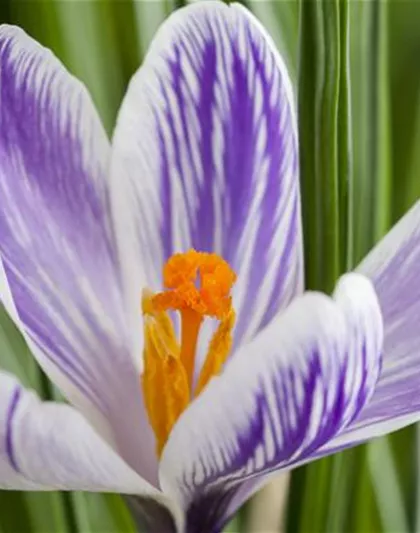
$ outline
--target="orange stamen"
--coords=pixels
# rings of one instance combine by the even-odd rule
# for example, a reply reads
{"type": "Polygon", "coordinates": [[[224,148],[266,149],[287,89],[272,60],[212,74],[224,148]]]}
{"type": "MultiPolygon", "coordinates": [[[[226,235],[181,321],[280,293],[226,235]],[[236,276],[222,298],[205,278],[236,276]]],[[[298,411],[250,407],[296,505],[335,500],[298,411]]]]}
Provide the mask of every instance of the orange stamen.
{"type": "Polygon", "coordinates": [[[173,425],[187,406],[190,399],[188,388],[188,382],[185,370],[180,360],[178,353],[171,352],[169,344],[160,330],[158,322],[147,320],[145,330],[144,371],[142,377],[142,383],[145,401],[145,407],[155,433],[157,454],[160,456],[173,425]]]}
{"type": "Polygon", "coordinates": [[[186,371],[190,390],[191,390],[194,372],[194,368],[196,349],[200,327],[203,319],[202,315],[191,309],[181,309],[181,350],[180,357],[186,371]]]}
{"type": "Polygon", "coordinates": [[[164,266],[163,277],[166,290],[157,294],[145,293],[143,299],[143,313],[145,317],[145,338],[144,371],[142,379],[146,410],[155,433],[157,445],[157,452],[159,456],[174,424],[193,396],[193,384],[195,357],[200,327],[206,315],[220,320],[220,324],[210,344],[208,354],[198,379],[194,395],[198,395],[214,375],[220,373],[230,351],[232,340],[231,334],[236,316],[232,308],[230,290],[237,277],[226,261],[217,255],[191,250],[185,253],[173,255],[164,266]],[[177,343],[172,323],[166,312],[170,310],[179,311],[181,318],[181,346],[177,343]]]}
{"type": "Polygon", "coordinates": [[[215,333],[210,343],[208,354],[200,373],[196,387],[194,392],[194,396],[198,396],[213,376],[218,375],[221,371],[230,351],[232,343],[232,335],[231,335],[235,320],[235,314],[232,309],[225,319],[223,319],[215,333]]]}
{"type": "Polygon", "coordinates": [[[154,296],[153,301],[155,308],[161,310],[173,309],[177,310],[188,309],[193,310],[203,316],[207,315],[220,319],[230,310],[231,306],[230,290],[236,279],[236,275],[227,263],[217,255],[191,250],[184,254],[175,254],[166,263],[163,274],[164,284],[167,290],[154,296]]]}

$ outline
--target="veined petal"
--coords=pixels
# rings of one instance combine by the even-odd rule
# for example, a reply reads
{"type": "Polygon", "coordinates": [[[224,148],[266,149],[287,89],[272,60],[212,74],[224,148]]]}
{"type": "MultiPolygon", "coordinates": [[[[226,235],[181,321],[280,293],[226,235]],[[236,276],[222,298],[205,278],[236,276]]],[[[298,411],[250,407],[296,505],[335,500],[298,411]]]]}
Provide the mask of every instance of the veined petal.
{"type": "MultiPolygon", "coordinates": [[[[333,299],[318,293],[306,293],[298,299],[234,358],[219,378],[214,378],[203,392],[181,416],[174,428],[163,451],[160,468],[161,487],[187,506],[194,498],[193,509],[197,509],[197,501],[209,502],[211,494],[225,497],[241,482],[252,477],[288,467],[312,455],[355,417],[371,395],[380,369],[380,355],[382,347],[382,322],[378,303],[370,282],[361,275],[350,274],[343,277],[338,285],[333,299]]],[[[194,512],[194,520],[200,520],[200,513],[194,512]]]]}
{"type": "MultiPolygon", "coordinates": [[[[420,308],[420,286],[418,282],[420,259],[420,202],[418,202],[368,255],[356,270],[372,279],[382,312],[384,332],[384,342],[382,368],[372,396],[352,422],[342,429],[336,436],[315,452],[311,459],[325,456],[388,433],[420,420],[420,334],[418,326],[418,320],[420,308]]],[[[230,498],[224,514],[224,521],[268,479],[252,479],[244,483],[230,498]]],[[[304,458],[299,464],[307,462],[310,458],[304,458]]]]}
{"type": "Polygon", "coordinates": [[[333,450],[350,446],[362,441],[391,432],[420,419],[420,330],[419,326],[420,306],[420,202],[418,202],[368,255],[357,270],[370,278],[375,288],[381,308],[384,322],[384,343],[383,366],[380,377],[371,400],[348,428],[328,445],[323,452],[328,453],[333,450]]]}
{"type": "Polygon", "coordinates": [[[83,85],[70,75],[53,55],[16,27],[0,26],[0,298],[23,333],[40,364],[73,403],[83,410],[101,432],[104,424],[97,424],[99,412],[111,422],[116,444],[130,463],[140,470],[143,466],[149,480],[157,476],[152,454],[143,461],[140,450],[153,449],[153,438],[147,424],[141,427],[143,412],[137,371],[131,357],[122,295],[109,224],[107,201],[106,172],[110,149],[105,133],[89,96],[83,85]],[[121,416],[120,405],[130,405],[130,410],[121,416]]]}
{"type": "Polygon", "coordinates": [[[79,412],[67,405],[53,402],[41,402],[33,392],[25,390],[19,382],[11,375],[0,371],[0,488],[24,490],[80,490],[134,494],[142,504],[143,513],[147,514],[148,507],[163,506],[182,531],[183,512],[176,504],[143,479],[122,460],[101,438],[79,412]]]}
{"type": "Polygon", "coordinates": [[[80,413],[70,406],[53,402],[41,402],[33,392],[28,391],[11,375],[0,371],[0,486],[4,488],[45,490],[60,489],[68,490],[113,491],[131,494],[158,494],[160,493],[128,467],[120,457],[103,441],[86,421],[80,413]]]}
{"type": "Polygon", "coordinates": [[[245,340],[251,338],[302,290],[302,257],[296,121],[290,80],[284,64],[269,36],[249,12],[240,6],[208,1],[197,3],[177,11],[161,27],[140,70],[133,77],[121,109],[113,141],[112,172],[112,200],[121,260],[128,281],[126,290],[132,306],[137,306],[141,280],[137,274],[138,264],[147,264],[147,281],[155,290],[161,287],[162,265],[175,252],[185,252],[190,248],[217,253],[227,260],[238,275],[233,296],[237,317],[234,344],[238,345],[245,340]]]}

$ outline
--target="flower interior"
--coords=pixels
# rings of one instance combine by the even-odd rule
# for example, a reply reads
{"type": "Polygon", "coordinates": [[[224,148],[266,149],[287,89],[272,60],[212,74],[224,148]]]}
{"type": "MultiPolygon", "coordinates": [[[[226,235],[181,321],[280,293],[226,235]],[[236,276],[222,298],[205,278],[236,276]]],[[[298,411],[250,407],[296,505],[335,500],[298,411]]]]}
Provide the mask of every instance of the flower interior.
{"type": "Polygon", "coordinates": [[[165,288],[163,292],[154,294],[149,291],[144,291],[142,303],[145,335],[144,352],[144,371],[142,377],[142,384],[148,418],[155,434],[157,454],[160,456],[173,426],[188,404],[201,392],[212,377],[220,373],[230,351],[235,317],[230,291],[236,279],[236,275],[226,261],[216,254],[189,250],[188,252],[176,254],[170,257],[163,269],[163,281],[165,288]],[[197,380],[193,380],[198,338],[201,326],[206,316],[217,319],[219,324],[210,342],[205,360],[197,380]],[[168,313],[170,311],[179,311],[181,322],[180,342],[176,337],[173,323],[168,313]]]}

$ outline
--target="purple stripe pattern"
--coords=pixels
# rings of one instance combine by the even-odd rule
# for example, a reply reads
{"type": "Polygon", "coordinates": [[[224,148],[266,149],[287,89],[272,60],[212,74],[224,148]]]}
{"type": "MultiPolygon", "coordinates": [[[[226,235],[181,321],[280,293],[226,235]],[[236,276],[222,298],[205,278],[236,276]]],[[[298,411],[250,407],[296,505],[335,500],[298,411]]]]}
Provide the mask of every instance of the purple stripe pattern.
{"type": "MultiPolygon", "coordinates": [[[[122,452],[130,462],[138,467],[142,461],[138,452],[141,441],[144,449],[153,447],[151,430],[142,428],[143,409],[137,372],[130,351],[126,316],[111,234],[107,204],[106,167],[111,147],[85,88],[68,73],[53,55],[17,28],[2,26],[0,31],[0,256],[22,329],[34,348],[34,353],[41,365],[46,361],[64,376],[60,383],[68,383],[64,390],[74,404],[85,409],[73,392],[75,386],[109,420],[122,452]],[[120,417],[120,404],[130,404],[130,416],[120,417]]],[[[146,469],[154,461],[146,460],[146,469]]]]}
{"type": "Polygon", "coordinates": [[[384,434],[414,422],[420,419],[420,337],[419,332],[420,298],[419,270],[420,262],[420,203],[418,202],[370,253],[357,270],[371,278],[382,310],[384,325],[384,351],[382,371],[372,399],[343,433],[325,447],[323,454],[350,446],[374,436],[384,434]]]}
{"type": "Polygon", "coordinates": [[[82,332],[78,321],[98,327],[85,301],[80,282],[86,281],[86,292],[93,290],[92,298],[98,298],[98,285],[91,288],[91,281],[96,280],[103,284],[115,284],[101,198],[103,162],[97,159],[107,157],[107,143],[98,124],[89,124],[90,112],[87,124],[81,124],[81,116],[87,112],[87,96],[75,81],[71,98],[65,97],[68,79],[58,64],[54,64],[50,54],[34,44],[21,31],[5,27],[0,34],[1,73],[0,188],[2,203],[0,223],[0,249],[2,261],[19,316],[32,338],[84,392],[91,394],[99,402],[93,383],[94,370],[82,356],[84,347],[88,344],[91,332],[82,332]],[[78,127],[87,126],[87,135],[81,132],[78,127]],[[76,338],[80,349],[73,349],[76,338]],[[26,39],[29,45],[21,46],[26,39]],[[95,265],[95,255],[99,260],[95,265]]]}
{"type": "MultiPolygon", "coordinates": [[[[6,297],[11,293],[21,329],[41,364],[52,364],[69,385],[63,389],[81,410],[70,391],[75,388],[106,421],[120,455],[116,454],[73,407],[42,402],[10,376],[0,371],[0,488],[52,488],[119,491],[144,496],[129,501],[146,525],[190,533],[217,532],[240,504],[277,471],[290,468],[395,429],[420,418],[420,352],[418,343],[420,239],[420,203],[415,206],[354,272],[341,278],[332,297],[309,292],[302,295],[302,251],[297,132],[291,83],[281,57],[260,25],[243,7],[215,2],[199,2],[172,15],[159,31],[142,66],[132,79],[118,119],[111,149],[86,91],[50,54],[19,30],[3,25],[0,31],[0,296],[7,307],[6,297]],[[134,357],[142,357],[141,289],[160,290],[162,267],[171,254],[191,248],[221,254],[239,275],[233,296],[237,317],[234,339],[234,356],[181,415],[166,444],[158,467],[153,450],[153,438],[145,416],[134,357]],[[164,494],[182,507],[168,505],[165,497],[135,473],[160,486],[164,494]],[[177,521],[181,507],[187,523],[182,529],[177,521]],[[121,417],[121,405],[130,407],[121,417]]],[[[211,329],[203,329],[201,352],[211,329]]]]}
{"type": "Polygon", "coordinates": [[[141,494],[147,498],[160,498],[161,505],[167,505],[164,496],[134,472],[108,444],[102,440],[82,415],[74,408],[63,403],[43,402],[32,392],[27,390],[11,375],[0,371],[0,489],[4,488],[22,490],[77,490],[122,492],[128,494],[141,494]]]}
{"type": "Polygon", "coordinates": [[[221,254],[238,274],[233,296],[237,317],[234,344],[238,346],[255,335],[302,290],[302,253],[298,171],[298,147],[291,85],[286,69],[274,46],[254,19],[238,5],[228,7],[220,2],[200,3],[173,14],[157,34],[143,65],[131,83],[120,113],[114,138],[113,165],[115,216],[121,235],[131,229],[130,245],[121,250],[122,264],[144,263],[147,270],[147,282],[153,288],[160,288],[162,265],[171,254],[191,248],[221,254]]]}
{"type": "MultiPolygon", "coordinates": [[[[19,417],[21,413],[24,392],[21,386],[14,377],[8,374],[4,373],[0,370],[0,489],[9,489],[40,490],[40,485],[33,480],[26,479],[22,476],[19,445],[19,417]]],[[[28,440],[25,444],[30,447],[31,443],[28,440]]],[[[27,451],[29,454],[29,447],[27,451]]]]}
{"type": "Polygon", "coordinates": [[[164,490],[175,491],[178,498],[186,505],[210,490],[217,492],[217,487],[230,489],[246,480],[292,466],[309,457],[354,419],[371,396],[379,374],[382,343],[382,325],[380,311],[372,288],[368,280],[356,274],[349,274],[341,279],[333,299],[317,293],[307,293],[293,302],[286,311],[248,345],[230,362],[221,378],[213,380],[182,416],[172,432],[161,459],[160,478],[164,490]]]}
{"type": "Polygon", "coordinates": [[[17,471],[19,470],[16,459],[14,451],[13,440],[13,418],[21,396],[21,389],[17,385],[11,397],[6,419],[5,438],[5,450],[9,461],[13,468],[17,471]]]}

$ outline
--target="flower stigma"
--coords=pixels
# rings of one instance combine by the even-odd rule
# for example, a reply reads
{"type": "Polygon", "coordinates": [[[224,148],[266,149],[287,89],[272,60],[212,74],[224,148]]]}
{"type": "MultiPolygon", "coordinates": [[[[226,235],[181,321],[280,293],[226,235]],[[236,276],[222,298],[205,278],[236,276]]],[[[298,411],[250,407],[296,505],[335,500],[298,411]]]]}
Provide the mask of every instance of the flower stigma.
{"type": "Polygon", "coordinates": [[[232,306],[231,289],[236,279],[236,275],[226,261],[216,254],[201,252],[192,249],[185,253],[178,253],[171,256],[164,266],[163,275],[164,291],[156,294],[144,290],[142,301],[142,308],[144,320],[144,367],[142,382],[146,411],[155,434],[157,454],[160,456],[174,424],[188,405],[204,388],[212,377],[220,373],[230,351],[232,342],[232,332],[235,321],[235,312],[232,306]],[[210,342],[206,357],[196,382],[194,382],[194,371],[197,345],[200,329],[205,317],[218,319],[219,324],[210,342]],[[181,323],[180,343],[176,337],[173,323],[168,313],[170,310],[179,312],[181,323]]]}

